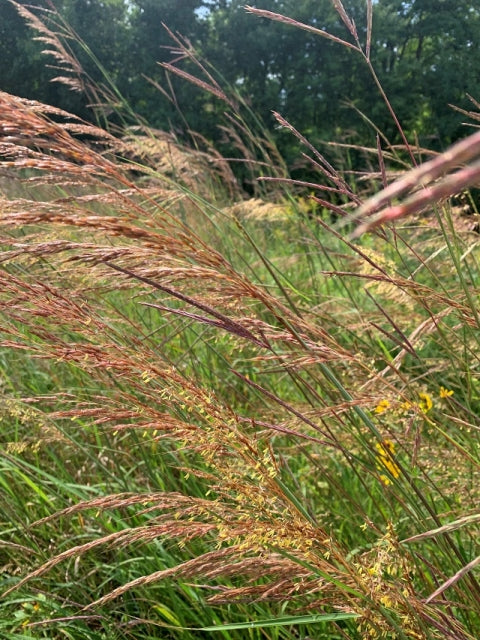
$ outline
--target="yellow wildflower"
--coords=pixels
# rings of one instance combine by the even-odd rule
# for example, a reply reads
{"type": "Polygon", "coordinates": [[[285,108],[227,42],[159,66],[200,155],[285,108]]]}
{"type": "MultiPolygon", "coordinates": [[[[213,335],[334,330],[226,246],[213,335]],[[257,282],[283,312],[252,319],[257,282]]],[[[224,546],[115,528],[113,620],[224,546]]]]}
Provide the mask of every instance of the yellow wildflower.
{"type": "Polygon", "coordinates": [[[439,394],[440,398],[444,399],[449,397],[453,395],[454,393],[454,391],[441,386],[439,392],[439,394]]]}
{"type": "Polygon", "coordinates": [[[426,413],[431,410],[432,406],[433,408],[433,403],[431,397],[428,393],[424,392],[421,392],[417,395],[419,395],[420,401],[418,405],[422,412],[426,413]]]}
{"type": "Polygon", "coordinates": [[[386,399],[382,399],[378,404],[374,410],[376,414],[381,414],[388,410],[391,405],[391,403],[386,399]]]}
{"type": "Polygon", "coordinates": [[[392,599],[389,595],[384,595],[380,597],[380,601],[383,606],[387,608],[392,608],[394,604],[393,600],[392,599]]]}
{"type": "MultiPolygon", "coordinates": [[[[387,469],[393,477],[398,478],[400,474],[400,469],[393,459],[395,451],[395,446],[393,441],[386,439],[380,443],[376,443],[375,447],[377,451],[377,469],[381,470],[387,469]]],[[[391,480],[386,475],[382,474],[380,477],[382,483],[386,485],[391,484],[391,480]]]]}
{"type": "Polygon", "coordinates": [[[395,446],[394,442],[388,439],[384,439],[381,443],[376,443],[375,447],[379,453],[380,456],[387,456],[395,454],[395,446]]]}

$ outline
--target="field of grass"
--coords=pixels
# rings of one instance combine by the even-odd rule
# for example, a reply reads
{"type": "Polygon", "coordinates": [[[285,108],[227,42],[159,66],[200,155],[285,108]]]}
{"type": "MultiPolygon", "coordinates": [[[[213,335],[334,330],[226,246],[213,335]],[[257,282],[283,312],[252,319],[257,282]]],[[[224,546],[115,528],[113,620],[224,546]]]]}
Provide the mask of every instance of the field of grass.
{"type": "Polygon", "coordinates": [[[444,155],[402,177],[397,192],[367,200],[393,172],[406,167],[416,155],[388,150],[376,157],[380,172],[353,178],[323,164],[324,178],[339,196],[336,205],[298,195],[293,184],[264,181],[259,197],[246,199],[219,157],[186,149],[167,136],[142,128],[123,140],[48,107],[0,93],[1,132],[0,409],[0,635],[7,640],[34,638],[89,640],[184,638],[454,639],[475,640],[480,635],[480,585],[478,580],[480,355],[479,342],[479,236],[466,225],[457,202],[445,197],[473,183],[474,164],[455,172],[458,164],[472,160],[480,145],[476,138],[457,150],[453,161],[444,155]],[[363,233],[370,212],[383,224],[363,233]]]}

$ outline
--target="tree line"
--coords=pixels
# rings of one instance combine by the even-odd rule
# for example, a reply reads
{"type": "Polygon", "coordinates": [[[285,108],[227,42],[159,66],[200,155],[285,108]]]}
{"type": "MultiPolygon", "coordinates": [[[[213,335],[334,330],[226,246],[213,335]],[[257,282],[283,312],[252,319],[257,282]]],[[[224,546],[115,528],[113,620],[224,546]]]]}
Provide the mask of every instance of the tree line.
{"type": "MultiPolygon", "coordinates": [[[[377,128],[393,143],[400,141],[398,131],[363,59],[352,50],[310,32],[248,13],[242,0],[52,0],[21,0],[20,4],[38,7],[54,32],[65,33],[53,10],[54,6],[79,38],[65,38],[90,78],[103,83],[107,75],[137,115],[156,128],[175,131],[181,138],[193,129],[210,141],[220,141],[219,116],[226,107],[212,94],[168,71],[158,63],[172,63],[190,73],[199,72],[174,40],[180,36],[185,47],[193,47],[216,80],[244,100],[272,132],[286,156],[294,155],[295,141],[278,128],[271,112],[277,111],[314,143],[323,140],[372,145],[377,128]]],[[[465,135],[464,116],[449,105],[470,109],[469,94],[478,100],[478,80],[480,76],[480,7],[466,0],[373,0],[371,59],[376,73],[408,137],[429,148],[440,148],[465,135]]],[[[90,119],[86,97],[50,80],[59,74],[55,61],[40,53],[49,46],[37,40],[9,0],[0,0],[0,90],[53,104],[90,119]]],[[[280,13],[346,40],[350,37],[332,0],[251,0],[259,8],[280,13]]],[[[367,37],[367,3],[363,0],[345,0],[342,5],[355,23],[361,40],[367,37]]]]}

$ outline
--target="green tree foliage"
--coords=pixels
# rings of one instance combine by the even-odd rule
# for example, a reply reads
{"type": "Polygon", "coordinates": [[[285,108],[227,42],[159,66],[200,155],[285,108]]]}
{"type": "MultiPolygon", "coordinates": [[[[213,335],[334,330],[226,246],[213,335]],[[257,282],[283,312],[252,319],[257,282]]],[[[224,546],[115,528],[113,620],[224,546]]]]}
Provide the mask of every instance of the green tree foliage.
{"type": "MultiPolygon", "coordinates": [[[[19,0],[18,4],[23,5],[42,20],[54,34],[59,34],[68,52],[72,51],[77,56],[84,71],[94,82],[105,83],[105,73],[115,82],[122,82],[124,62],[127,56],[130,31],[128,23],[128,2],[124,0],[55,0],[54,4],[40,0],[19,0]],[[61,21],[51,10],[57,8],[61,21]],[[73,32],[68,33],[65,27],[68,23],[73,32]]],[[[53,50],[51,43],[37,40],[39,33],[31,30],[12,4],[7,0],[1,0],[0,5],[0,54],[7,63],[0,67],[0,89],[58,106],[87,118],[93,116],[88,106],[91,96],[79,95],[60,83],[50,81],[56,77],[65,75],[66,65],[57,59],[43,55],[42,51],[53,50]]]]}
{"type": "MultiPolygon", "coordinates": [[[[153,125],[185,134],[190,127],[211,139],[218,138],[217,116],[225,106],[183,79],[168,74],[158,63],[171,62],[187,71],[199,73],[180,52],[170,33],[185,38],[252,106],[253,110],[274,130],[273,111],[278,111],[316,144],[323,138],[372,144],[375,130],[362,119],[362,112],[393,142],[399,142],[399,134],[360,54],[334,42],[297,28],[247,13],[242,0],[56,0],[55,4],[85,44],[83,48],[70,41],[87,73],[98,83],[109,77],[137,113],[153,125]],[[105,73],[101,74],[86,49],[91,50],[105,73]]],[[[372,60],[377,74],[408,136],[417,136],[423,145],[441,147],[463,135],[462,116],[449,107],[449,103],[468,108],[467,92],[475,95],[480,69],[480,7],[466,0],[378,0],[373,2],[372,60]]],[[[11,92],[56,104],[86,116],[85,100],[49,82],[56,71],[45,69],[41,43],[33,42],[30,33],[8,0],[0,3],[0,53],[5,64],[0,69],[0,88],[11,92]]],[[[254,6],[288,16],[349,41],[351,37],[330,0],[259,0],[254,6]]],[[[344,9],[355,21],[361,42],[366,42],[366,0],[343,0],[344,9]]],[[[278,141],[287,155],[294,156],[296,142],[277,130],[278,141]]],[[[37,0],[37,5],[45,8],[46,2],[37,0]]]]}
{"type": "Polygon", "coordinates": [[[130,31],[130,40],[126,66],[129,71],[125,89],[136,110],[152,124],[161,128],[186,129],[183,113],[195,115],[198,107],[196,93],[186,82],[174,77],[167,78],[159,63],[175,60],[179,57],[175,41],[171,37],[169,31],[176,37],[180,36],[196,46],[207,36],[206,24],[200,14],[206,4],[200,0],[183,0],[179,3],[175,0],[131,0],[130,5],[129,23],[130,31]],[[159,92],[158,86],[165,92],[163,97],[159,92]],[[146,80],[152,80],[155,84],[150,83],[146,80]]]}
{"type": "Polygon", "coordinates": [[[408,2],[400,0],[380,0],[374,7],[374,49],[373,57],[379,65],[379,74],[396,111],[407,129],[419,133],[426,141],[443,146],[465,134],[460,118],[448,105],[468,106],[467,93],[476,92],[480,67],[480,7],[465,0],[415,0],[408,2]]]}
{"type": "MultiPolygon", "coordinates": [[[[316,35],[246,13],[241,0],[233,0],[211,15],[212,35],[207,45],[208,56],[219,67],[223,67],[230,81],[237,82],[266,117],[270,109],[279,110],[293,124],[304,132],[328,139],[348,136],[352,129],[361,134],[361,121],[347,105],[351,104],[370,117],[379,128],[395,141],[398,133],[362,59],[354,52],[316,35]]],[[[378,75],[407,133],[419,135],[426,144],[444,145],[462,135],[461,119],[448,104],[466,105],[466,93],[475,91],[480,69],[480,9],[468,1],[442,0],[416,0],[410,3],[399,0],[377,0],[373,9],[372,59],[378,75]]],[[[263,0],[254,6],[281,13],[344,39],[350,38],[330,0],[263,0]]],[[[343,2],[347,12],[355,21],[361,40],[366,41],[366,3],[362,0],[343,2]]]]}
{"type": "MultiPolygon", "coordinates": [[[[32,34],[23,20],[9,1],[3,0],[0,4],[0,58],[3,62],[0,66],[0,88],[4,91],[14,93],[23,97],[36,98],[40,100],[45,100],[50,97],[47,88],[48,80],[51,75],[45,68],[45,59],[41,54],[42,46],[38,43],[32,41],[32,34]]],[[[26,4],[25,0],[20,4],[26,4]]]]}

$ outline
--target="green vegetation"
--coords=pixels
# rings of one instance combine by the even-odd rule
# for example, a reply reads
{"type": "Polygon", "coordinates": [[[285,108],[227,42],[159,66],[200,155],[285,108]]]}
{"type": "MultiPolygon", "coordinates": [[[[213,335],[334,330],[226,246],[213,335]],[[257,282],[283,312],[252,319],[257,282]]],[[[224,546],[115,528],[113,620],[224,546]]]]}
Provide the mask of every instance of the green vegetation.
{"type": "MultiPolygon", "coordinates": [[[[370,10],[384,17],[386,3],[366,3],[367,15],[350,13],[337,1],[328,9],[345,31],[310,34],[342,54],[341,41],[379,90],[381,107],[391,115],[392,140],[379,130],[376,145],[347,148],[337,169],[281,114],[275,120],[297,145],[303,145],[315,183],[293,181],[269,131],[239,93],[226,90],[180,38],[177,52],[204,78],[205,100],[218,99],[255,196],[247,199],[228,160],[206,140],[201,151],[142,123],[126,129],[131,113],[107,68],[100,85],[88,71],[64,47],[72,34],[56,13],[34,26],[64,66],[64,78],[109,107],[122,133],[86,122],[56,107],[0,93],[1,176],[0,365],[0,636],[6,640],[37,638],[85,640],[176,638],[322,639],[475,640],[480,632],[479,525],[479,250],[475,202],[467,190],[478,182],[479,133],[438,156],[410,144],[370,53],[370,10]]],[[[263,29],[286,20],[251,9],[263,29]]],[[[23,7],[22,13],[33,24],[36,17],[23,7]]],[[[112,0],[104,11],[125,6],[112,0]]],[[[208,19],[221,20],[225,6],[208,19]]],[[[404,11],[416,3],[398,3],[404,11]]],[[[189,78],[198,88],[199,74],[189,78]]]]}
{"type": "MultiPolygon", "coordinates": [[[[55,0],[61,19],[44,0],[20,0],[21,5],[38,8],[35,13],[62,39],[65,49],[61,59],[51,55],[48,68],[41,50],[52,51],[51,43],[32,40],[30,31],[9,0],[2,0],[0,7],[0,57],[9,62],[0,68],[0,87],[7,92],[55,105],[90,120],[84,93],[69,90],[73,86],[50,82],[52,78],[65,78],[74,53],[87,76],[97,84],[109,86],[105,72],[134,112],[151,126],[170,131],[191,144],[190,131],[194,131],[232,155],[235,141],[222,129],[224,106],[215,96],[177,76],[168,65],[187,73],[199,73],[189,53],[181,52],[174,38],[185,38],[210,71],[224,87],[227,81],[240,98],[249,102],[298,173],[305,173],[309,166],[301,161],[301,150],[295,139],[276,129],[272,111],[280,112],[316,145],[329,141],[371,146],[372,130],[365,117],[394,145],[402,140],[363,60],[352,48],[341,48],[333,41],[244,11],[245,0],[181,0],[181,11],[177,0],[55,0]]],[[[468,94],[474,94],[480,72],[480,8],[469,0],[376,0],[373,4],[371,40],[368,44],[375,70],[410,140],[422,147],[442,150],[450,143],[464,136],[463,116],[449,105],[471,109],[468,94]]],[[[260,9],[279,13],[345,40],[350,36],[332,0],[264,0],[252,4],[260,9]]],[[[361,41],[366,46],[368,16],[366,0],[349,0],[342,3],[355,24],[361,41]]],[[[103,112],[97,95],[88,95],[90,104],[97,104],[97,113],[120,125],[125,117],[128,124],[136,123],[129,111],[118,114],[121,102],[117,93],[103,112]],[[112,101],[119,117],[112,116],[112,101]]],[[[360,157],[352,151],[353,160],[357,165],[360,157]]]]}

